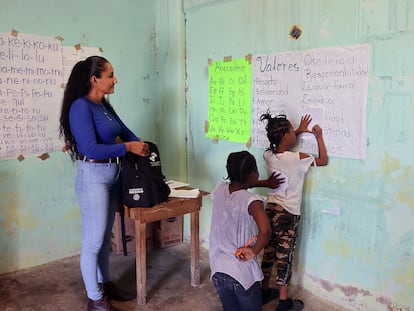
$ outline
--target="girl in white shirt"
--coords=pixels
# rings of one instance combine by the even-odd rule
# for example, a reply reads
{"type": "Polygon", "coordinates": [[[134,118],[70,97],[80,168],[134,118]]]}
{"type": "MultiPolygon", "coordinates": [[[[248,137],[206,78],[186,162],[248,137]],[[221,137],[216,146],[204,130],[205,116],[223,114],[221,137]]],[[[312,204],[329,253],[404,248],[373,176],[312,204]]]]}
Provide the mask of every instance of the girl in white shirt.
{"type": "Polygon", "coordinates": [[[275,298],[276,290],[270,288],[269,284],[273,263],[277,262],[277,271],[276,282],[279,298],[279,304],[275,311],[298,311],[303,309],[304,305],[301,300],[288,298],[288,286],[292,273],[292,265],[299,221],[303,186],[305,175],[311,165],[316,166],[324,166],[328,164],[327,153],[322,134],[322,129],[316,124],[311,131],[307,129],[312,119],[308,114],[301,118],[301,123],[295,132],[291,123],[287,120],[285,115],[279,115],[273,118],[268,112],[261,116],[260,121],[267,120],[266,130],[270,146],[264,153],[264,157],[269,174],[279,173],[281,178],[284,178],[284,183],[277,189],[269,190],[268,202],[266,206],[266,212],[272,228],[272,235],[264,251],[262,265],[264,276],[262,284],[262,292],[264,304],[275,298]],[[289,151],[296,143],[296,136],[305,132],[314,133],[318,145],[319,157],[300,152],[289,151]]]}

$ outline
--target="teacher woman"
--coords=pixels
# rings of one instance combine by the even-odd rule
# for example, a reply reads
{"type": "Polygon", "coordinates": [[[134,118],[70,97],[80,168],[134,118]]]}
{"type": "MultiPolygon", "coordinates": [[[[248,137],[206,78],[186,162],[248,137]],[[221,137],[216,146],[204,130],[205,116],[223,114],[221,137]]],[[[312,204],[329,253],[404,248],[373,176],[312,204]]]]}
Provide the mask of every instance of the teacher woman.
{"type": "Polygon", "coordinates": [[[120,183],[121,164],[120,159],[128,151],[145,157],[148,153],[148,145],[141,141],[121,120],[109,103],[105,95],[113,93],[117,82],[112,65],[105,58],[98,56],[91,56],[75,65],[68,80],[64,93],[60,119],[60,135],[65,141],[67,153],[77,165],[77,173],[75,188],[80,207],[82,222],[82,245],[80,259],[80,268],[88,299],[87,311],[94,311],[117,310],[109,303],[108,299],[124,301],[135,299],[135,294],[124,291],[117,287],[110,277],[109,268],[109,257],[111,242],[111,233],[116,209],[122,202],[120,183]],[[123,143],[117,143],[118,136],[123,143]]]}

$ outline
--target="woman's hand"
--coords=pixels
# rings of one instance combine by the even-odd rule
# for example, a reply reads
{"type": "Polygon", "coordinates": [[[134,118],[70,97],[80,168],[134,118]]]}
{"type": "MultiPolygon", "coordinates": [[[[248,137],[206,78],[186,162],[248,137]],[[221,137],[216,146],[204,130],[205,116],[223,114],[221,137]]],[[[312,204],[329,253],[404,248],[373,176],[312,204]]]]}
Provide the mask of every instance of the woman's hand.
{"type": "Polygon", "coordinates": [[[142,156],[144,157],[149,155],[149,146],[145,142],[139,141],[130,141],[132,142],[127,142],[125,143],[127,152],[131,152],[140,156],[142,156]]]}

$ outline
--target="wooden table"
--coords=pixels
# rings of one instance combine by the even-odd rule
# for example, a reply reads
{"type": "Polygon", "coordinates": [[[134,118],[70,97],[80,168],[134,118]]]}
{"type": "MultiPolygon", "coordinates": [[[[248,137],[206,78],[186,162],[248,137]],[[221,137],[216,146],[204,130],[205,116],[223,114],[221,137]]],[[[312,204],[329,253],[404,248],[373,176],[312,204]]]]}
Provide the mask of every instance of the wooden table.
{"type": "Polygon", "coordinates": [[[151,208],[129,208],[125,205],[125,215],[135,220],[136,252],[136,268],[137,290],[137,304],[142,305],[146,305],[146,223],[157,221],[190,213],[190,221],[191,233],[190,237],[191,259],[191,285],[196,286],[200,285],[199,247],[199,214],[202,204],[202,196],[208,193],[201,190],[197,198],[169,198],[167,202],[158,204],[151,208]]]}

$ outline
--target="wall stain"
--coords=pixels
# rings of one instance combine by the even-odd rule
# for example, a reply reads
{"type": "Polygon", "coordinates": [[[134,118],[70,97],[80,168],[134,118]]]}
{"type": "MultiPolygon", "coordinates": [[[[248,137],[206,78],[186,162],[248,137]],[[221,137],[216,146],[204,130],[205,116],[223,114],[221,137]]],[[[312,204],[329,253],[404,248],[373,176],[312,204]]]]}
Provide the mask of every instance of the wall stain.
{"type": "Polygon", "coordinates": [[[399,298],[397,301],[413,301],[413,296],[412,292],[406,292],[402,289],[409,288],[414,288],[414,266],[412,265],[412,261],[407,261],[407,262],[396,265],[392,272],[393,280],[396,284],[400,284],[402,288],[397,294],[399,298]]]}
{"type": "Polygon", "coordinates": [[[324,246],[327,255],[339,256],[344,259],[348,258],[348,260],[351,256],[351,249],[348,244],[347,246],[344,241],[339,238],[338,240],[326,240],[321,244],[324,246]]]}
{"type": "MultiPolygon", "coordinates": [[[[350,300],[355,300],[355,297],[359,296],[366,297],[375,297],[370,291],[352,286],[345,286],[329,282],[329,281],[312,277],[311,278],[319,283],[323,289],[324,289],[328,292],[332,292],[336,290],[340,290],[346,297],[353,298],[350,300]]],[[[414,311],[412,308],[391,302],[393,301],[389,298],[384,296],[379,296],[374,300],[385,307],[387,311],[414,311]]]]}
{"type": "MultiPolygon", "coordinates": [[[[414,174],[413,168],[408,166],[406,167],[401,167],[400,163],[397,158],[392,157],[389,153],[385,153],[381,161],[381,172],[384,176],[383,179],[388,181],[388,184],[392,186],[389,191],[393,191],[394,197],[397,202],[403,203],[407,205],[411,210],[414,214],[414,194],[412,190],[413,186],[414,174]]],[[[388,205],[385,206],[389,207],[388,205]]]]}
{"type": "Polygon", "coordinates": [[[389,177],[396,173],[395,172],[401,168],[401,166],[398,160],[398,159],[393,158],[390,154],[386,152],[384,156],[381,161],[380,166],[381,164],[381,170],[383,175],[389,177]]]}
{"type": "Polygon", "coordinates": [[[408,205],[414,214],[414,200],[412,188],[413,186],[414,175],[413,168],[411,167],[406,167],[401,170],[401,175],[397,177],[401,184],[396,192],[396,198],[399,202],[406,203],[408,205]]]}
{"type": "Polygon", "coordinates": [[[334,285],[329,282],[330,281],[322,280],[323,279],[319,280],[320,283],[323,288],[329,292],[331,292],[335,289],[334,285]]]}
{"type": "Polygon", "coordinates": [[[336,285],[345,295],[349,297],[354,296],[360,295],[363,296],[372,296],[372,295],[369,291],[364,289],[360,289],[356,287],[352,286],[348,286],[336,285]]]}
{"type": "MultiPolygon", "coordinates": [[[[326,280],[313,278],[316,280],[321,284],[322,288],[329,292],[332,292],[337,289],[338,290],[342,292],[346,297],[353,298],[350,300],[355,300],[355,297],[359,296],[366,297],[370,297],[374,296],[370,291],[352,286],[345,286],[337,284],[332,283],[326,280]]],[[[392,307],[392,303],[389,298],[388,298],[381,296],[375,300],[379,303],[383,305],[387,308],[388,311],[395,311],[392,307]]]]}
{"type": "Polygon", "coordinates": [[[4,206],[7,206],[7,208],[2,210],[3,217],[3,222],[0,222],[0,225],[10,231],[9,233],[13,233],[17,232],[20,228],[31,229],[35,228],[36,224],[34,218],[31,214],[31,210],[22,208],[22,206],[26,206],[22,202],[18,202],[13,198],[17,198],[20,196],[16,193],[9,193],[6,201],[4,206]],[[10,225],[11,224],[16,224],[17,227],[10,225]]]}
{"type": "Polygon", "coordinates": [[[381,296],[377,298],[376,301],[386,306],[388,311],[393,311],[392,304],[392,303],[389,298],[388,298],[381,296]]]}

